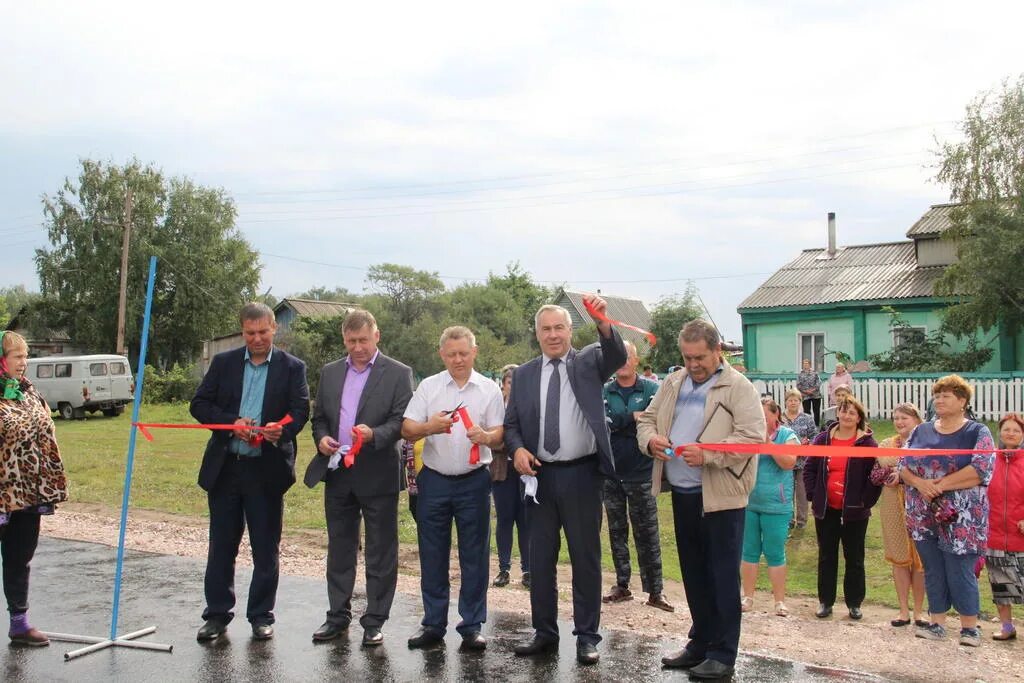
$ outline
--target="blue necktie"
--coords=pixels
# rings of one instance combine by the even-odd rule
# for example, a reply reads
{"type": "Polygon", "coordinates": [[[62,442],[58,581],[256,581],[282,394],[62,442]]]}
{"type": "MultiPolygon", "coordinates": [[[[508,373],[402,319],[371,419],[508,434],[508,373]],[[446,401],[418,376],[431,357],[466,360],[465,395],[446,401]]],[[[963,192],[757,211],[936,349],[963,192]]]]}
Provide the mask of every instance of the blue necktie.
{"type": "Polygon", "coordinates": [[[550,361],[552,371],[548,384],[545,411],[544,448],[548,453],[553,455],[560,449],[559,421],[560,403],[560,374],[559,369],[560,359],[554,359],[550,361]]]}

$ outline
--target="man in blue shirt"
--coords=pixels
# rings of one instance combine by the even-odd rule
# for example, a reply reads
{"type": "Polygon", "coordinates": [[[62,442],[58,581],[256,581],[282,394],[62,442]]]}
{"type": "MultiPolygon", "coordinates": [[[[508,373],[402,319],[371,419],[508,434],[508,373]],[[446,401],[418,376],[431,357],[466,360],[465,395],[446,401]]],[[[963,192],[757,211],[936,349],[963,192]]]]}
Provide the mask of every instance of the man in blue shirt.
{"type": "Polygon", "coordinates": [[[198,641],[214,640],[225,632],[235,613],[234,568],[242,534],[248,528],[254,564],[246,611],[254,639],[263,640],[273,637],[274,607],[279,574],[279,549],[283,520],[283,494],[294,483],[295,439],[309,418],[309,399],[305,363],[272,345],[276,327],[273,311],[264,304],[250,303],[241,308],[240,321],[245,347],[224,352],[215,356],[190,406],[191,414],[202,424],[235,424],[234,431],[212,431],[199,472],[199,484],[208,494],[210,526],[209,547],[204,584],[206,604],[203,614],[204,624],[197,634],[198,641]],[[251,427],[266,426],[259,436],[251,427]],[[292,422],[280,424],[287,415],[292,422]]]}
{"type": "Polygon", "coordinates": [[[603,488],[612,555],[616,572],[616,585],[601,599],[605,604],[632,600],[630,588],[631,566],[628,541],[630,520],[636,542],[642,589],[649,594],[647,605],[671,612],[675,609],[664,599],[657,500],[651,491],[652,459],[642,454],[637,441],[636,416],[643,412],[651,402],[658,389],[658,385],[639,376],[636,371],[639,361],[635,345],[626,341],[627,362],[616,371],[616,376],[604,386],[603,394],[611,435],[611,444],[615,462],[615,475],[605,480],[603,488]]]}

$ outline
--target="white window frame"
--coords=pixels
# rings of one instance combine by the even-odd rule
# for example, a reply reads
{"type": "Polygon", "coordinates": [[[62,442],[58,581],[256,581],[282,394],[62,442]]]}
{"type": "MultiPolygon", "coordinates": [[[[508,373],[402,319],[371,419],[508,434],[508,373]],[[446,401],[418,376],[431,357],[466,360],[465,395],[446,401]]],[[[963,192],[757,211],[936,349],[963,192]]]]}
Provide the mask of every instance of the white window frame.
{"type": "MultiPolygon", "coordinates": [[[[814,369],[814,360],[813,356],[818,354],[815,353],[813,338],[820,335],[822,338],[822,358],[824,353],[824,349],[827,345],[826,343],[827,335],[825,331],[800,331],[796,333],[796,373],[802,372],[802,336],[812,336],[812,369],[814,369]]],[[[824,372],[824,362],[821,370],[815,370],[818,372],[824,372]]]]}
{"type": "MultiPolygon", "coordinates": [[[[928,329],[926,325],[910,325],[909,328],[911,330],[920,330],[926,338],[928,334],[928,329]]],[[[892,349],[897,348],[896,337],[899,330],[895,329],[891,329],[890,332],[892,345],[892,349]]]]}

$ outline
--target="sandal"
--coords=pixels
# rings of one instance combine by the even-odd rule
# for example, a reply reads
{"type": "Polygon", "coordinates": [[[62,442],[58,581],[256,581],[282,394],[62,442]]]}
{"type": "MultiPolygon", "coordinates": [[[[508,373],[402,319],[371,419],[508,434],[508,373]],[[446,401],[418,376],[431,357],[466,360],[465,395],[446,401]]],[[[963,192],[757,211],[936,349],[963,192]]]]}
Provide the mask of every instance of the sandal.
{"type": "Polygon", "coordinates": [[[751,612],[753,605],[753,598],[749,596],[743,596],[741,600],[741,612],[751,612]]]}
{"type": "Polygon", "coordinates": [[[997,632],[992,635],[993,640],[1000,641],[1004,641],[1015,640],[1017,636],[1015,628],[1011,627],[1009,630],[1003,629],[997,632]]]}
{"type": "Polygon", "coordinates": [[[775,612],[776,616],[784,617],[788,616],[788,609],[782,600],[775,603],[775,612]]]}

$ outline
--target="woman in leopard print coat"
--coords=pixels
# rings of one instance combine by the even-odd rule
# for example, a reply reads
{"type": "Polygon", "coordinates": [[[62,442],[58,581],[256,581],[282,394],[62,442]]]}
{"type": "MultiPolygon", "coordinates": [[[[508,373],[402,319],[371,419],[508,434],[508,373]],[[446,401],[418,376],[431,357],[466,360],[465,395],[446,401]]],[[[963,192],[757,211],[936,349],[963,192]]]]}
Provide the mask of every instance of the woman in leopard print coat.
{"type": "Polygon", "coordinates": [[[48,645],[47,637],[28,623],[28,602],[29,567],[38,542],[41,515],[53,513],[56,504],[67,499],[66,479],[57,444],[50,409],[25,376],[28,351],[24,338],[14,332],[2,332],[0,338],[3,355],[0,364],[0,509],[0,548],[3,565],[3,586],[10,615],[9,637],[13,643],[34,646],[48,645]]]}

